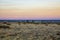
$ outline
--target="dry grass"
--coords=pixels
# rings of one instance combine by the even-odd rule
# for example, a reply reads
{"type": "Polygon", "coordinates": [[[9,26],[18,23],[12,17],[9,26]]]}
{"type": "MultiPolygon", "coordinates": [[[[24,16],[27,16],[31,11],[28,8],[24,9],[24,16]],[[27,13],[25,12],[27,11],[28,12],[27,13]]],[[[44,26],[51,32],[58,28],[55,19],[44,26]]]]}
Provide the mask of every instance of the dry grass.
{"type": "Polygon", "coordinates": [[[0,29],[1,27],[0,32],[0,40],[60,40],[60,25],[56,24],[38,24],[26,23],[12,22],[8,23],[0,23],[0,29]],[[4,28],[7,27],[5,26],[10,27],[10,29],[8,28],[4,28]],[[2,26],[3,26],[3,27],[2,28],[2,26]]]}

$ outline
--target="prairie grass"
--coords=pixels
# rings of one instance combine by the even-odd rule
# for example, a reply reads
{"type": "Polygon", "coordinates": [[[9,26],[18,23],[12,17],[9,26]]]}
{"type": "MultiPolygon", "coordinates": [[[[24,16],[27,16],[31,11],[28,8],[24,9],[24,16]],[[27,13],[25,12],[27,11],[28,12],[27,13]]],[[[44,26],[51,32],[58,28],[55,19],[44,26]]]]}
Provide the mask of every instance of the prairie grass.
{"type": "Polygon", "coordinates": [[[4,22],[6,23],[0,23],[0,40],[60,40],[60,25],[56,24],[50,24],[52,23],[48,24],[49,23],[45,24],[38,23],[40,24],[36,23],[27,23],[13,22],[6,22],[8,23],[4,22]]]}

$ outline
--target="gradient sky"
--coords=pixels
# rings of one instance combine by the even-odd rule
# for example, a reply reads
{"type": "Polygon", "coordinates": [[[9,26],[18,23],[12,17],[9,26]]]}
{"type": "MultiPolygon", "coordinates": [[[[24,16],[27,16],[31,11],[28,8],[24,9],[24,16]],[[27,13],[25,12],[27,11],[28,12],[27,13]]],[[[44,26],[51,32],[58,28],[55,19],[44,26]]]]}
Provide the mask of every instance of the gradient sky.
{"type": "Polygon", "coordinates": [[[41,19],[39,20],[46,19],[60,19],[60,0],[0,0],[0,19],[41,19]]]}

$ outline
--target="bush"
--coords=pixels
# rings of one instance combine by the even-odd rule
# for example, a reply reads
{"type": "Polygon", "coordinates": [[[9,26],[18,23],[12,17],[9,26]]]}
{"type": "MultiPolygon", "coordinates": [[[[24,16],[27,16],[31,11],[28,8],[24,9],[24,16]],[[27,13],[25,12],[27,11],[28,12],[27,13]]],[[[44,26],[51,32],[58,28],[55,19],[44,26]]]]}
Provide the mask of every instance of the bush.
{"type": "Polygon", "coordinates": [[[10,28],[10,27],[5,25],[1,25],[0,28],[5,28],[3,29],[10,28]]]}

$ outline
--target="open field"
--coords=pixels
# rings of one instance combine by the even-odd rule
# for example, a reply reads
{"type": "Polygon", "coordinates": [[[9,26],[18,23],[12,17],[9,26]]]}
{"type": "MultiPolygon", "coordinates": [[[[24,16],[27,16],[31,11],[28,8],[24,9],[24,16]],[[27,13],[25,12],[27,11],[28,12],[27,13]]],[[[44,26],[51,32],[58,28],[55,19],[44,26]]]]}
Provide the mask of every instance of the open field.
{"type": "Polygon", "coordinates": [[[40,24],[26,23],[12,22],[5,23],[1,22],[0,23],[0,40],[60,40],[60,25],[58,24],[41,24],[40,22],[40,24]]]}

